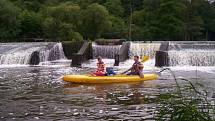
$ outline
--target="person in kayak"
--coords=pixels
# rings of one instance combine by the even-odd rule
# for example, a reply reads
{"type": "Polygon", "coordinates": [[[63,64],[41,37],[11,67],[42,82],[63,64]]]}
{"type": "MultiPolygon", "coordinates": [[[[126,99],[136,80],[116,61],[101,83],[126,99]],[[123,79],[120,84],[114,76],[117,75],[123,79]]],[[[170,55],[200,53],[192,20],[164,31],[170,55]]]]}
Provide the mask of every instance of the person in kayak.
{"type": "Polygon", "coordinates": [[[142,63],[139,61],[140,57],[136,55],[134,57],[134,63],[131,68],[130,68],[121,74],[125,74],[129,71],[131,72],[126,75],[139,75],[142,79],[144,77],[143,72],[143,67],[144,67],[142,63]]]}
{"type": "Polygon", "coordinates": [[[105,66],[104,62],[103,62],[101,57],[99,57],[97,58],[98,62],[97,63],[97,67],[96,71],[91,73],[92,76],[105,76],[105,66]]]}

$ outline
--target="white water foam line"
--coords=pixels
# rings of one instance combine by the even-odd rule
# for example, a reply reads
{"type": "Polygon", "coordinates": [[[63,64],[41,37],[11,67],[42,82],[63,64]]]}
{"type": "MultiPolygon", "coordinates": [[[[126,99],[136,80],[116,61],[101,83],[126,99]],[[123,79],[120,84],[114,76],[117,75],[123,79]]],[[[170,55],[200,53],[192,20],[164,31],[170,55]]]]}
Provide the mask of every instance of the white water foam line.
{"type": "Polygon", "coordinates": [[[19,48],[13,49],[14,50],[8,52],[5,54],[0,55],[0,65],[6,65],[17,64],[24,65],[28,64],[29,61],[32,53],[33,52],[36,50],[40,49],[42,47],[32,47],[34,48],[23,49],[25,50],[20,50],[20,48],[18,49],[19,48]]]}
{"type": "Polygon", "coordinates": [[[215,74],[215,67],[201,66],[202,67],[196,66],[173,66],[169,67],[166,68],[169,68],[174,71],[181,71],[185,72],[198,71],[210,74],[215,74]]]}
{"type": "Polygon", "coordinates": [[[72,60],[65,59],[62,59],[58,60],[50,61],[40,62],[38,66],[70,66],[72,60]]]}
{"type": "Polygon", "coordinates": [[[173,66],[215,66],[215,50],[201,50],[189,49],[186,49],[182,50],[178,50],[180,51],[174,50],[172,50],[168,52],[169,57],[170,61],[170,65],[173,66]]]}

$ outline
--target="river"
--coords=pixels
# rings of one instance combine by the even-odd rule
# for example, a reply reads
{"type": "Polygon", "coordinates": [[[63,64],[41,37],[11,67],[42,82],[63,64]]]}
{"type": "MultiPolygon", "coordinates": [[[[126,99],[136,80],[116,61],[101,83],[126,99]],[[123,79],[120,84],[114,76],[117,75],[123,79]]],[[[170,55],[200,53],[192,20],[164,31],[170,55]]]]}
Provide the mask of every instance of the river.
{"type": "MultiPolygon", "coordinates": [[[[146,81],[142,83],[130,84],[87,85],[73,84],[67,83],[62,81],[61,76],[67,74],[75,74],[86,73],[92,69],[88,68],[72,68],[67,65],[54,66],[48,65],[50,66],[31,66],[9,67],[4,67],[0,68],[0,120],[5,121],[9,121],[13,120],[18,121],[49,121],[56,120],[63,121],[78,120],[78,121],[97,120],[153,120],[156,112],[156,108],[157,104],[153,100],[162,93],[170,91],[175,84],[172,77],[168,72],[164,72],[158,80],[150,81],[146,81]]],[[[215,67],[172,67],[172,69],[178,77],[182,76],[189,79],[194,83],[198,82],[204,85],[205,87],[211,94],[209,98],[214,98],[213,94],[215,85],[214,79],[215,67]]],[[[155,68],[150,71],[156,71],[160,69],[155,68]]]]}

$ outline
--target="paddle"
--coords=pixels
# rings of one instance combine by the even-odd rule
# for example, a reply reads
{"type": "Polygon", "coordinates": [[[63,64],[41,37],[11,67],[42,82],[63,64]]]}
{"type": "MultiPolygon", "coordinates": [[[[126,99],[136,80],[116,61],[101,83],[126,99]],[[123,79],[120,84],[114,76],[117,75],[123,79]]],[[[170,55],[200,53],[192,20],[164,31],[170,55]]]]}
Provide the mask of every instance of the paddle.
{"type": "Polygon", "coordinates": [[[147,55],[143,56],[142,55],[141,62],[143,63],[147,61],[148,59],[149,61],[149,56],[145,56],[147,55]]]}
{"type": "MultiPolygon", "coordinates": [[[[145,56],[147,55],[141,57],[141,61],[139,62],[143,63],[147,61],[148,59],[149,61],[149,56],[145,56]]],[[[127,73],[126,72],[126,71],[122,73],[121,74],[127,73]]]]}

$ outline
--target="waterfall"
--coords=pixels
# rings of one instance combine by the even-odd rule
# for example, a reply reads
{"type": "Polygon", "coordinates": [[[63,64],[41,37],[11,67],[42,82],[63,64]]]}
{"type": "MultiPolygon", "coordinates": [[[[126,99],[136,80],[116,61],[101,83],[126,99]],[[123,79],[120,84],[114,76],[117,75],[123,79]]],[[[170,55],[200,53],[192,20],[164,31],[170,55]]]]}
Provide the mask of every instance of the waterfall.
{"type": "Polygon", "coordinates": [[[119,51],[121,47],[121,45],[96,45],[94,42],[92,46],[93,50],[93,58],[97,58],[98,56],[102,56],[100,57],[105,58],[114,59],[115,53],[116,55],[119,51]]]}
{"type": "Polygon", "coordinates": [[[64,56],[63,48],[61,43],[57,43],[53,45],[51,49],[50,48],[46,48],[42,50],[39,51],[40,58],[40,62],[51,61],[63,59],[66,59],[65,54],[64,56]]]}
{"type": "Polygon", "coordinates": [[[50,61],[62,59],[66,59],[66,58],[63,51],[62,44],[60,43],[42,42],[36,43],[24,42],[26,43],[0,43],[0,65],[9,65],[13,64],[24,65],[28,65],[31,58],[32,53],[36,51],[38,51],[40,54],[40,62],[50,61]]]}
{"type": "Polygon", "coordinates": [[[170,49],[168,53],[170,62],[170,66],[215,66],[215,44],[213,43],[181,43],[177,44],[171,43],[170,46],[169,50],[170,49]]]}
{"type": "Polygon", "coordinates": [[[25,65],[28,64],[29,61],[32,53],[35,51],[36,51],[48,45],[46,44],[48,43],[1,43],[0,46],[0,65],[4,65],[15,64],[25,65]]]}
{"type": "Polygon", "coordinates": [[[142,55],[147,55],[151,58],[154,58],[155,56],[156,51],[159,50],[160,46],[160,43],[147,43],[135,42],[131,42],[129,53],[129,57],[133,57],[135,55],[144,56],[142,55]]]}

